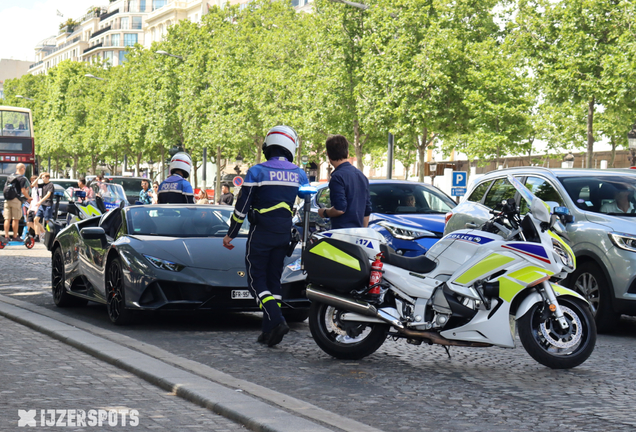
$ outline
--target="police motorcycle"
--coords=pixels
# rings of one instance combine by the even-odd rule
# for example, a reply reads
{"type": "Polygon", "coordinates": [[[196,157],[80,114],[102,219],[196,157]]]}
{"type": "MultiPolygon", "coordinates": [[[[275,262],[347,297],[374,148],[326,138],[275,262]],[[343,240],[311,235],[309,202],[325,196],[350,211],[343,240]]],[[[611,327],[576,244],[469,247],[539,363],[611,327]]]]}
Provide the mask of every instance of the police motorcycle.
{"type": "Polygon", "coordinates": [[[514,348],[516,327],[523,347],[537,362],[554,369],[569,369],[581,364],[592,354],[596,339],[596,327],[589,305],[583,297],[557,283],[575,270],[575,257],[570,247],[557,232],[573,219],[565,207],[555,207],[552,214],[547,204],[535,196],[513,176],[507,178],[529,205],[530,211],[522,220],[514,200],[503,202],[501,211],[494,211],[491,219],[478,229],[459,230],[444,237],[423,256],[408,259],[387,248],[383,237],[376,230],[365,228],[343,229],[314,233],[307,241],[301,264],[307,275],[307,296],[312,302],[309,315],[310,332],[318,346],[329,355],[341,359],[360,359],[373,353],[389,338],[404,339],[411,344],[437,344],[448,347],[498,347],[514,348]]]}
{"type": "MultiPolygon", "coordinates": [[[[125,191],[121,185],[96,181],[91,183],[89,195],[81,189],[69,187],[64,192],[64,198],[68,200],[67,212],[65,220],[56,219],[47,222],[45,238],[45,244],[48,250],[53,246],[54,240],[59,232],[67,226],[73,223],[101,215],[113,209],[128,205],[125,191]]],[[[58,216],[58,210],[60,197],[56,196],[56,206],[54,214],[58,216]]]]}

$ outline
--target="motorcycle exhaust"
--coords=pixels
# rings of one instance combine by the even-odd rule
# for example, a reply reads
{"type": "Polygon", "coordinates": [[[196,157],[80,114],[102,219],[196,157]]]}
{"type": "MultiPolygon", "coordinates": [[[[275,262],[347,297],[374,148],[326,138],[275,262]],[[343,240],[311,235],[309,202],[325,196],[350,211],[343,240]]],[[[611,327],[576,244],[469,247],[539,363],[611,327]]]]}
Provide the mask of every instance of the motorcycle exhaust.
{"type": "Polygon", "coordinates": [[[366,302],[358,300],[342,297],[332,293],[319,290],[314,288],[311,284],[307,286],[306,291],[307,298],[313,301],[319,302],[341,309],[382,320],[400,329],[404,328],[403,324],[394,317],[387,313],[366,302]]]}
{"type": "Polygon", "coordinates": [[[387,313],[366,302],[358,300],[343,297],[332,293],[319,290],[309,284],[306,288],[306,294],[308,299],[359,314],[379,319],[388,323],[397,328],[400,333],[412,339],[422,340],[434,344],[450,346],[479,347],[488,347],[492,346],[491,344],[476,342],[465,342],[446,339],[437,332],[412,330],[404,328],[403,324],[387,313]]]}

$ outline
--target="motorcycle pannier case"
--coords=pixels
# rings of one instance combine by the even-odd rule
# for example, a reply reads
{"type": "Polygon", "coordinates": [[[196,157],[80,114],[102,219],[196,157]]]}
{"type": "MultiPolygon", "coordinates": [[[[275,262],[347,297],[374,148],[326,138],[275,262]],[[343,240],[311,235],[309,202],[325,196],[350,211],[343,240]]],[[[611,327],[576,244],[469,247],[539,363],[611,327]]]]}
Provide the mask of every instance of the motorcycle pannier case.
{"type": "Polygon", "coordinates": [[[368,284],[370,275],[370,262],[365,252],[360,246],[331,238],[326,238],[319,241],[308,249],[304,257],[304,264],[307,275],[307,282],[322,286],[326,288],[345,293],[355,289],[360,289],[368,284]]]}

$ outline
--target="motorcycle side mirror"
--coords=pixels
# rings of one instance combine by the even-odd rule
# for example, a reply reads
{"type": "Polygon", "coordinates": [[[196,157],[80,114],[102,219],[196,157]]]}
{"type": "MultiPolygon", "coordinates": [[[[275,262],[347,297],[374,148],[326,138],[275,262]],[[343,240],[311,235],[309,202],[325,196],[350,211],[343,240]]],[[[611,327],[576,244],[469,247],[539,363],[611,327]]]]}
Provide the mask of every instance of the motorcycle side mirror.
{"type": "Polygon", "coordinates": [[[555,215],[565,224],[574,222],[574,216],[570,214],[570,212],[568,208],[563,206],[557,206],[553,208],[553,215],[555,215]]]}

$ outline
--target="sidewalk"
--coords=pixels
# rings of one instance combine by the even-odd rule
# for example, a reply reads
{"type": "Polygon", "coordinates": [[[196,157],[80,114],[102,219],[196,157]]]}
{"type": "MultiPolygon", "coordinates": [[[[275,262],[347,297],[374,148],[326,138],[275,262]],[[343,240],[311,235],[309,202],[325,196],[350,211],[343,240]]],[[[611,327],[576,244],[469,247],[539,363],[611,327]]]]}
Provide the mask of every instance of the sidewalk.
{"type": "MultiPolygon", "coordinates": [[[[0,357],[1,367],[0,392],[2,399],[0,406],[0,431],[18,430],[20,418],[19,410],[36,410],[35,420],[37,427],[42,427],[40,410],[81,410],[88,413],[92,410],[106,412],[115,410],[119,413],[117,426],[108,427],[108,419],[102,419],[102,428],[113,430],[166,430],[173,431],[186,429],[213,431],[246,431],[244,427],[206,409],[195,405],[160,389],[131,374],[92,357],[87,354],[4,317],[0,317],[0,357]],[[126,425],[123,424],[122,412],[126,413],[126,425]]],[[[55,420],[74,430],[95,429],[90,427],[78,427],[77,419],[70,420],[67,415],[60,421],[60,414],[55,414],[55,420]]],[[[46,412],[45,422],[52,418],[46,412]]]]}
{"type": "MultiPolygon", "coordinates": [[[[175,420],[166,415],[171,423],[170,430],[183,430],[189,423],[191,428],[203,427],[208,430],[240,430],[240,426],[232,423],[229,419],[252,430],[290,432],[321,432],[333,430],[377,432],[374,428],[323,410],[310,404],[228,375],[207,366],[178,357],[153,346],[144,344],[126,336],[94,326],[26,302],[0,295],[0,325],[7,323],[21,331],[8,331],[0,334],[1,346],[12,346],[11,350],[0,350],[0,355],[12,355],[13,364],[31,364],[21,357],[41,359],[35,365],[27,366],[24,373],[28,376],[37,376],[43,373],[49,378],[34,378],[34,386],[14,371],[6,371],[14,378],[1,383],[1,389],[18,393],[2,418],[9,419],[14,426],[18,420],[18,410],[39,409],[97,409],[102,406],[122,406],[139,411],[140,420],[152,419],[159,404],[157,398],[143,396],[139,398],[150,411],[150,415],[130,404],[130,396],[138,387],[143,395],[154,389],[158,396],[177,399],[175,395],[194,403],[197,407],[183,400],[184,414],[175,408],[175,420]],[[211,416],[195,424],[196,416],[192,415],[204,407],[227,418],[215,427],[216,415],[204,409],[211,416]],[[43,397],[34,397],[40,393],[37,379],[51,380],[53,390],[43,397]],[[47,406],[18,406],[31,401],[47,406]],[[67,399],[53,396],[62,388],[67,399]],[[5,317],[38,331],[28,329],[1,317],[5,317]],[[89,390],[89,396],[75,396],[85,389],[89,390]],[[50,351],[44,341],[58,348],[50,351]],[[36,332],[40,332],[59,340],[53,340],[36,332]],[[85,401],[94,401],[93,405],[87,407],[85,401]],[[111,394],[116,396],[115,400],[109,399],[111,394]],[[97,371],[107,371],[101,376],[97,371]],[[21,342],[25,334],[30,336],[21,342]],[[104,391],[112,387],[116,391],[104,391]],[[63,388],[57,385],[62,380],[63,388]],[[119,393],[123,401],[117,400],[119,393]],[[106,400],[99,398],[105,394],[106,400]]],[[[158,425],[146,426],[154,430],[158,425]]],[[[1,422],[0,430],[6,430],[1,422]]]]}

